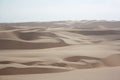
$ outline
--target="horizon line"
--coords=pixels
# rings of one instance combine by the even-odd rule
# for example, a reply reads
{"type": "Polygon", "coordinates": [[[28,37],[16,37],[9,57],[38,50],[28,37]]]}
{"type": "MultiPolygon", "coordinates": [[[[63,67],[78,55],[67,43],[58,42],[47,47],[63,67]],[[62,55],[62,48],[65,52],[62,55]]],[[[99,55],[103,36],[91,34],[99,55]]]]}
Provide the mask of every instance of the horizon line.
{"type": "Polygon", "coordinates": [[[28,23],[33,22],[34,23],[47,22],[56,22],[69,21],[120,21],[120,20],[109,20],[105,19],[107,20],[103,19],[98,20],[100,19],[83,19],[81,20],[51,20],[39,21],[19,21],[7,22],[0,22],[1,23],[28,23]]]}

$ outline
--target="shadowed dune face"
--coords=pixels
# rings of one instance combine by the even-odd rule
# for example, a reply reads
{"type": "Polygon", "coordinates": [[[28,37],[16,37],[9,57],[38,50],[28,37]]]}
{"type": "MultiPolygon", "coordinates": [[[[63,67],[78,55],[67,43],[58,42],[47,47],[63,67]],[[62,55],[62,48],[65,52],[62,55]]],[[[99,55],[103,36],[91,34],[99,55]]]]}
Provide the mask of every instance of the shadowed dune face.
{"type": "Polygon", "coordinates": [[[96,31],[92,30],[87,30],[89,31],[86,30],[84,31],[70,31],[72,32],[81,34],[86,35],[118,35],[119,34],[120,36],[120,30],[94,30],[96,31]]]}
{"type": "Polygon", "coordinates": [[[9,64],[13,62],[10,61],[0,61],[0,64],[9,64]]]}
{"type": "Polygon", "coordinates": [[[19,68],[10,67],[6,68],[0,70],[0,75],[12,75],[25,74],[38,74],[43,73],[41,74],[45,73],[49,73],[60,72],[70,71],[68,70],[62,69],[48,68],[35,68],[37,67],[33,68],[19,68]]]}
{"type": "Polygon", "coordinates": [[[41,39],[42,36],[47,36],[45,37],[49,36],[47,37],[54,37],[52,38],[57,37],[56,35],[50,32],[42,32],[44,31],[37,32],[39,31],[35,32],[29,32],[31,31],[27,32],[16,32],[16,36],[21,39],[24,40],[32,40],[41,39]]]}
{"type": "Polygon", "coordinates": [[[21,63],[21,64],[30,66],[31,65],[48,65],[43,63],[45,62],[39,61],[34,61],[32,62],[21,63]]]}
{"type": "Polygon", "coordinates": [[[70,57],[64,59],[67,61],[74,62],[78,62],[82,60],[82,59],[95,60],[101,60],[98,58],[93,57],[81,56],[74,56],[70,57]]]}
{"type": "Polygon", "coordinates": [[[118,40],[119,42],[120,38],[119,36],[120,34],[120,29],[116,30],[112,29],[114,30],[108,30],[110,29],[105,30],[101,30],[97,29],[99,30],[84,30],[74,31],[70,31],[70,32],[82,35],[87,36],[93,39],[95,39],[90,41],[94,44],[99,44],[103,42],[107,42],[106,43],[110,41],[117,41],[118,40]]]}
{"type": "Polygon", "coordinates": [[[63,42],[55,43],[47,43],[49,42],[45,43],[39,43],[25,42],[18,41],[10,40],[0,40],[0,46],[1,44],[0,49],[4,50],[2,49],[6,50],[4,49],[43,49],[48,48],[59,47],[66,46],[68,45],[63,42]]]}
{"type": "Polygon", "coordinates": [[[34,32],[30,32],[24,33],[21,32],[17,33],[18,38],[22,39],[23,40],[34,40],[39,38],[39,37],[38,33],[34,32]]]}
{"type": "Polygon", "coordinates": [[[50,65],[54,66],[63,67],[67,67],[70,66],[66,63],[53,63],[50,65]]]}

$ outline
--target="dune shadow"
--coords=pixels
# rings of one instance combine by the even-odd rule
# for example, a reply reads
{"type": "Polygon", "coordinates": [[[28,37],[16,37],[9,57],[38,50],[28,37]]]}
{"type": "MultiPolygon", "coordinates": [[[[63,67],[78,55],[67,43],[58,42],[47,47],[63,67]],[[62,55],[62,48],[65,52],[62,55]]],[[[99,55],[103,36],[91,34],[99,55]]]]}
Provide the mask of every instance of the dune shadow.
{"type": "Polygon", "coordinates": [[[0,75],[14,75],[27,74],[37,74],[50,73],[63,72],[68,71],[70,71],[66,69],[54,68],[40,68],[36,67],[28,68],[18,68],[12,67],[8,67],[6,68],[0,69],[0,75]]]}

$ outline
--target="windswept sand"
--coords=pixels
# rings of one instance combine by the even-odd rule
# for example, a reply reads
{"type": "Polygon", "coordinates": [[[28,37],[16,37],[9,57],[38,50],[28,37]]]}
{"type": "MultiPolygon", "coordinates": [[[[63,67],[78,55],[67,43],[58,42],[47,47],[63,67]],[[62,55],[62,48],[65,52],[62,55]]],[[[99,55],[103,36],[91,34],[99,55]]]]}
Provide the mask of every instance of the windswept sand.
{"type": "MultiPolygon", "coordinates": [[[[107,25],[109,24],[107,22],[103,24],[96,27],[95,28],[96,22],[88,22],[90,21],[82,22],[69,22],[71,21],[66,22],[62,21],[64,22],[43,23],[40,24],[44,26],[42,27],[39,26],[35,27],[16,26],[16,24],[7,24],[11,26],[4,25],[6,26],[0,26],[0,80],[120,80],[120,35],[120,29],[117,24],[116,28],[110,26],[110,29],[107,25]],[[89,23],[90,27],[85,28],[81,27],[77,28],[79,23],[83,25],[84,24],[88,25],[89,23]],[[48,27],[47,28],[48,24],[53,25],[54,23],[54,27],[48,27]],[[76,25],[72,25],[76,23],[77,27],[73,27],[76,25]],[[91,27],[92,25],[95,27],[91,27]],[[62,27],[59,26],[62,25],[62,27]],[[65,26],[66,24],[67,28],[65,26]],[[69,28],[67,27],[70,26],[69,28]]],[[[114,22],[110,22],[110,24],[114,24],[116,26],[114,22]]],[[[98,22],[97,22],[98,25],[100,23],[98,22]]]]}

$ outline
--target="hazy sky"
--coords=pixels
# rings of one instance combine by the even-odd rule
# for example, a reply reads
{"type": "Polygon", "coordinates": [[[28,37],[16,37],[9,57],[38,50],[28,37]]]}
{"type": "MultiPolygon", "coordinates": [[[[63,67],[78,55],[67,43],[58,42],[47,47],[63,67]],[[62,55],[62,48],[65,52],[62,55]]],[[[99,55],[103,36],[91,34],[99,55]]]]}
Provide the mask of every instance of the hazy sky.
{"type": "Polygon", "coordinates": [[[120,20],[120,0],[0,0],[0,22],[14,22],[31,21],[48,21],[65,20],[96,20],[94,19],[101,20],[120,20]]]}

